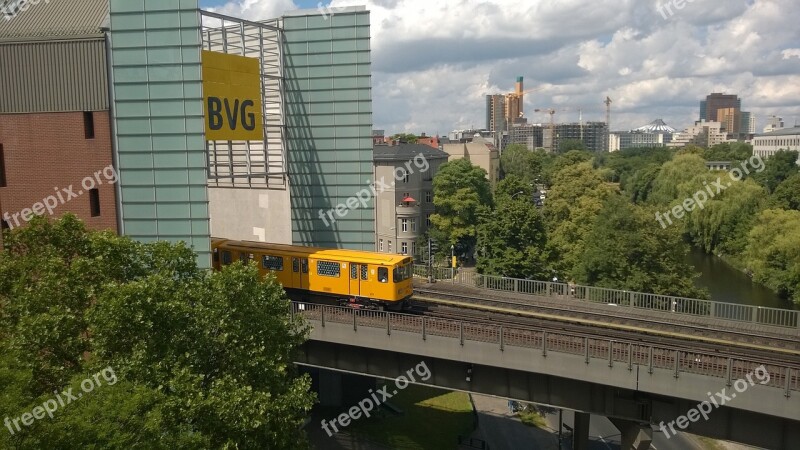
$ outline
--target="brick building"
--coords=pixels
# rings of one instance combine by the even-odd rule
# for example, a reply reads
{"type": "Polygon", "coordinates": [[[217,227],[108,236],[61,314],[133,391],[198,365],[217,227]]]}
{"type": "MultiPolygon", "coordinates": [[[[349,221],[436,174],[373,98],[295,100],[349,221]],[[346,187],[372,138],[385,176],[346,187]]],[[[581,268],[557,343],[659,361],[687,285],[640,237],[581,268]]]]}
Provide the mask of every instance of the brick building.
{"type": "Polygon", "coordinates": [[[68,212],[76,214],[91,228],[118,231],[115,182],[117,177],[112,165],[112,148],[104,35],[101,28],[108,14],[107,2],[100,0],[89,0],[83,9],[60,2],[36,5],[11,20],[0,21],[0,61],[27,61],[28,64],[3,64],[3,81],[0,85],[0,210],[0,225],[5,229],[22,226],[36,214],[58,217],[68,212]]]}

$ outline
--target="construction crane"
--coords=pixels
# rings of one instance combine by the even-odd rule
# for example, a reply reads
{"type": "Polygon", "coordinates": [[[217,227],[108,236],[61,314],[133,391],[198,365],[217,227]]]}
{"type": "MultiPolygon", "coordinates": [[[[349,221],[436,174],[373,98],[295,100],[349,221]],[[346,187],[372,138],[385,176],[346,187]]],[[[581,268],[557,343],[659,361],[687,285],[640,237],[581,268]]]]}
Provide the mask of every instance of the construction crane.
{"type": "Polygon", "coordinates": [[[514,92],[506,94],[507,103],[508,105],[508,99],[514,98],[519,100],[519,112],[518,117],[524,117],[524,96],[527,94],[545,89],[545,87],[540,87],[538,88],[530,89],[520,92],[514,92]]]}
{"type": "Polygon", "coordinates": [[[611,108],[612,100],[607,96],[605,101],[606,109],[606,123],[607,129],[606,142],[607,150],[610,150],[611,146],[611,124],[610,120],[611,118],[611,108]]]}

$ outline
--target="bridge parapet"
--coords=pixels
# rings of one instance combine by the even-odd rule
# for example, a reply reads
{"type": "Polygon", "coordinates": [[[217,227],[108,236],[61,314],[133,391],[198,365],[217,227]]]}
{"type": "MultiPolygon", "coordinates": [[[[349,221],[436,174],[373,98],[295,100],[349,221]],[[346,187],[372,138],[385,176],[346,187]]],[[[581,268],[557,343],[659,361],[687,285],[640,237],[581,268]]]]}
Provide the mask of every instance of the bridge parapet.
{"type": "MultiPolygon", "coordinates": [[[[432,276],[437,280],[495,291],[526,294],[542,297],[563,298],[589,303],[604,304],[670,313],[683,316],[702,317],[736,323],[743,323],[767,326],[790,331],[800,336],[800,311],[756,306],[639,292],[619,290],[572,284],[510,278],[497,276],[484,275],[469,271],[460,271],[449,268],[432,268],[433,272],[432,276]]],[[[415,265],[414,272],[417,277],[427,278],[427,266],[415,265]]]]}
{"type": "Polygon", "coordinates": [[[800,421],[800,367],[708,352],[699,352],[689,348],[670,347],[631,341],[615,340],[594,335],[475,323],[466,321],[375,311],[365,311],[314,304],[292,303],[292,313],[301,315],[313,325],[312,340],[471,363],[580,380],[664,396],[701,402],[709,399],[708,392],[717,392],[724,388],[729,389],[763,365],[768,381],[749,384],[747,395],[743,395],[729,406],[793,420],[800,421]]]}

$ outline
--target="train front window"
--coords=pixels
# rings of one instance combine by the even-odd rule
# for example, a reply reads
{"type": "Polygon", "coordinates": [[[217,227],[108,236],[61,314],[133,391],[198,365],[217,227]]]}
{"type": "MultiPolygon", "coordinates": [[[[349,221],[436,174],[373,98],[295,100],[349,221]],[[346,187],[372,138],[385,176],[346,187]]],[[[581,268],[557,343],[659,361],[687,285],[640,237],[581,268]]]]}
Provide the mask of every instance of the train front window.
{"type": "Polygon", "coordinates": [[[405,264],[407,265],[399,266],[395,267],[393,271],[393,281],[396,283],[404,281],[410,279],[413,275],[413,264],[405,264]]]}
{"type": "Polygon", "coordinates": [[[378,278],[379,282],[384,283],[388,283],[388,268],[384,267],[379,267],[378,270],[378,278]]]}

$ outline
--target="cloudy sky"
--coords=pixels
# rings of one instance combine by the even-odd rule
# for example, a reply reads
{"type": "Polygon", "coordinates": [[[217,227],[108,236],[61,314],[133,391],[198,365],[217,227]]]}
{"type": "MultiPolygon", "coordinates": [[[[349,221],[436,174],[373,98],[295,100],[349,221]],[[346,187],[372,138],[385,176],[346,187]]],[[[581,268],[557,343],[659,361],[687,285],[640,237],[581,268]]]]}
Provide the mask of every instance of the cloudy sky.
{"type": "Polygon", "coordinates": [[[363,0],[335,0],[331,3],[306,0],[201,0],[202,7],[249,19],[274,18],[292,9],[365,5],[371,11],[374,127],[392,132],[444,134],[454,129],[485,126],[485,94],[511,92],[516,76],[524,76],[526,89],[542,89],[525,96],[525,110],[530,122],[547,122],[547,117],[533,111],[537,108],[558,110],[557,121],[577,121],[581,110],[584,120],[605,120],[605,96],[613,99],[612,129],[632,129],[658,118],[681,130],[697,119],[700,100],[713,91],[740,95],[744,109],[757,114],[757,132],[761,131],[769,115],[782,115],[789,126],[800,120],[800,3],[796,0],[363,0]],[[684,6],[678,10],[675,1],[684,6]]]}

